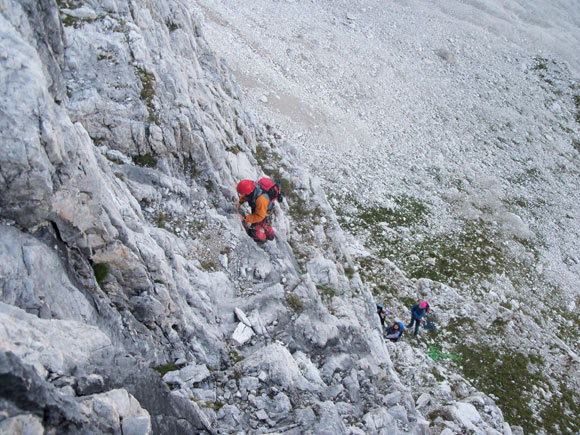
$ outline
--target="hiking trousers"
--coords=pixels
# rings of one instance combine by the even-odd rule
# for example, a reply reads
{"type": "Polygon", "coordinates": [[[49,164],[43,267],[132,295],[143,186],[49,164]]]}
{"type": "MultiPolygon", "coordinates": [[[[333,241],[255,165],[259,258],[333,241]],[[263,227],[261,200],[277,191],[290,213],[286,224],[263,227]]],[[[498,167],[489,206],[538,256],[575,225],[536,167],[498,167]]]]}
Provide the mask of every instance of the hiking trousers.
{"type": "Polygon", "coordinates": [[[274,231],[272,227],[267,224],[266,220],[263,221],[255,224],[254,223],[248,231],[248,233],[255,241],[260,242],[264,242],[267,240],[274,240],[274,231]]]}
{"type": "Polygon", "coordinates": [[[412,316],[411,321],[407,326],[407,328],[411,328],[412,327],[414,322],[415,322],[415,327],[414,333],[415,337],[418,333],[418,332],[420,325],[421,319],[417,319],[412,316]]]}

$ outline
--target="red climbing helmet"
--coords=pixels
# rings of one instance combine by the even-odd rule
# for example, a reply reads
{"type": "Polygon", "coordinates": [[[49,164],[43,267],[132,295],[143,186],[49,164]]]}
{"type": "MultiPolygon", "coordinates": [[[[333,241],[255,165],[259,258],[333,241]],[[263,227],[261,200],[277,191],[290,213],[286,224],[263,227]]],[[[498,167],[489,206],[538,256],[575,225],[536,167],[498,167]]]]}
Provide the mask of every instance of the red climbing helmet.
{"type": "Polygon", "coordinates": [[[424,301],[423,301],[419,304],[419,308],[422,309],[426,307],[427,305],[428,304],[424,301]]]}
{"type": "Polygon", "coordinates": [[[249,195],[254,189],[254,182],[248,179],[247,179],[240,181],[237,186],[237,192],[240,194],[245,195],[249,195]]]}

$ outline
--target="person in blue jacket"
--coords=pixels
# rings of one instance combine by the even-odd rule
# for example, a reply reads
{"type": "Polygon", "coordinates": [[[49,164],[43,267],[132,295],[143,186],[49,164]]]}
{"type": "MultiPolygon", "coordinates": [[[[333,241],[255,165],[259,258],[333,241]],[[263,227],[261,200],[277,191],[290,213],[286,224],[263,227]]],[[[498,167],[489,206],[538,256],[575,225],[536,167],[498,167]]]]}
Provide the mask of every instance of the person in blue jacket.
{"type": "Polygon", "coordinates": [[[423,301],[413,305],[411,308],[411,322],[407,326],[407,328],[411,328],[415,322],[415,328],[414,333],[415,337],[418,333],[419,326],[421,321],[425,315],[429,312],[429,306],[427,302],[423,301]]]}
{"type": "Polygon", "coordinates": [[[390,326],[385,328],[383,332],[383,337],[392,341],[392,342],[396,342],[402,335],[405,329],[402,323],[397,321],[390,326]]]}

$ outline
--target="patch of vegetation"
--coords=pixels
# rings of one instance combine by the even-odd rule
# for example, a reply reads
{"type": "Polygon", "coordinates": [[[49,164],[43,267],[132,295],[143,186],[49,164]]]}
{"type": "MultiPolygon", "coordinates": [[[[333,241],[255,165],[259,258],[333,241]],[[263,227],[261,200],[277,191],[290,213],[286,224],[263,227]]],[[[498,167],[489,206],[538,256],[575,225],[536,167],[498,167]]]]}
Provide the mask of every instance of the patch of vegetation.
{"type": "Polygon", "coordinates": [[[350,265],[346,267],[345,266],[344,271],[345,273],[348,278],[351,279],[353,278],[355,273],[355,269],[351,266],[350,265]]]}
{"type": "Polygon", "coordinates": [[[234,145],[228,149],[228,151],[236,155],[241,152],[243,152],[243,151],[239,145],[234,145]]]}
{"type": "Polygon", "coordinates": [[[243,356],[239,354],[236,350],[232,349],[229,349],[228,354],[229,358],[234,362],[234,364],[239,362],[243,360],[244,358],[243,356]]]}
{"type": "Polygon", "coordinates": [[[474,320],[468,317],[456,317],[451,319],[450,320],[445,329],[451,333],[451,335],[448,340],[455,343],[459,338],[471,335],[475,332],[474,330],[475,324],[474,320]]]}
{"type": "Polygon", "coordinates": [[[572,96],[573,100],[576,110],[575,118],[576,122],[580,123],[580,94],[576,94],[572,96]]]}
{"type": "Polygon", "coordinates": [[[517,173],[507,179],[513,184],[528,185],[528,184],[537,182],[541,180],[541,169],[533,167],[535,168],[529,168],[524,171],[517,173]]]}
{"type": "Polygon", "coordinates": [[[218,265],[217,264],[213,259],[209,259],[205,260],[200,260],[200,264],[203,269],[209,271],[213,271],[217,270],[218,265]]]}
{"type": "Polygon", "coordinates": [[[209,408],[215,410],[213,411],[218,412],[224,405],[224,403],[219,401],[214,401],[216,402],[207,402],[202,404],[201,407],[205,408],[209,408]]]}
{"type": "Polygon", "coordinates": [[[162,365],[158,366],[152,368],[159,373],[162,378],[166,373],[173,371],[177,371],[183,367],[183,365],[177,365],[174,363],[170,363],[162,365]]]}
{"type": "MultiPolygon", "coordinates": [[[[106,140],[104,137],[96,137],[90,136],[91,140],[92,140],[94,145],[98,147],[99,146],[106,140]]],[[[110,158],[109,160],[111,160],[110,158]]]]}
{"type": "Polygon", "coordinates": [[[107,60],[112,62],[116,62],[116,60],[114,56],[110,53],[106,52],[102,53],[98,53],[100,54],[97,56],[97,61],[102,61],[107,60]]]}
{"type": "MultiPolygon", "coordinates": [[[[437,234],[430,234],[421,242],[415,244],[414,250],[417,260],[413,261],[409,259],[405,265],[412,278],[428,278],[436,281],[447,282],[456,285],[467,282],[473,277],[481,279],[486,276],[507,271],[508,262],[502,244],[503,238],[499,229],[482,220],[476,221],[465,221],[459,230],[437,234]]],[[[388,253],[394,258],[393,253],[388,253]]]]}
{"type": "Polygon", "coordinates": [[[181,28],[182,27],[178,24],[171,20],[167,20],[166,23],[167,26],[170,32],[172,32],[176,30],[181,28]]]}
{"type": "Polygon", "coordinates": [[[144,154],[146,155],[141,155],[133,156],[133,162],[138,166],[154,168],[157,164],[157,158],[150,154],[144,154]]]}
{"type": "Polygon", "coordinates": [[[544,428],[550,433],[580,433],[580,421],[578,417],[580,414],[580,398],[577,392],[569,389],[568,386],[561,382],[558,397],[550,402],[551,403],[542,410],[541,415],[544,428]]]}
{"type": "Polygon", "coordinates": [[[167,216],[163,211],[159,210],[155,216],[154,221],[157,227],[162,228],[166,228],[166,225],[168,221],[168,217],[167,216]]]}
{"type": "Polygon", "coordinates": [[[142,89],[140,93],[140,97],[143,102],[147,105],[149,113],[148,122],[152,123],[156,123],[158,121],[158,117],[155,112],[155,108],[153,104],[153,100],[156,95],[155,87],[154,86],[156,81],[154,74],[151,73],[143,69],[144,68],[137,67],[136,70],[138,76],[142,84],[142,89]]]}
{"type": "Polygon", "coordinates": [[[286,302],[289,307],[294,311],[297,313],[300,313],[304,307],[304,302],[299,296],[292,294],[286,296],[286,302]]]}
{"type": "Polygon", "coordinates": [[[199,177],[201,175],[201,171],[197,168],[196,163],[192,158],[186,158],[184,161],[184,172],[189,174],[190,178],[194,179],[199,177]]]}
{"type": "Polygon", "coordinates": [[[269,172],[279,170],[280,165],[282,159],[280,155],[276,152],[269,146],[261,143],[256,147],[256,151],[252,154],[256,160],[265,172],[269,172]]]}
{"type": "Polygon", "coordinates": [[[390,228],[395,228],[403,226],[408,227],[418,225],[424,225],[430,213],[427,204],[416,198],[406,195],[402,195],[392,199],[396,207],[385,207],[381,206],[367,207],[352,199],[354,205],[359,211],[353,217],[358,225],[371,227],[373,228],[382,224],[390,228]]]}
{"type": "MultiPolygon", "coordinates": [[[[461,343],[455,346],[454,352],[462,356],[460,367],[466,377],[472,380],[477,389],[497,398],[496,402],[504,414],[505,420],[514,425],[519,425],[523,427],[525,433],[535,433],[538,427],[542,427],[543,423],[534,416],[534,410],[529,400],[525,400],[531,393],[533,386],[544,386],[548,384],[547,380],[542,375],[540,370],[535,370],[534,365],[541,366],[542,360],[538,357],[511,350],[504,352],[497,348],[488,346],[469,346],[461,343]]],[[[552,409],[548,412],[554,412],[554,404],[550,403],[546,406],[552,409]]]]}
{"type": "Polygon", "coordinates": [[[105,263],[96,263],[92,265],[92,267],[94,272],[95,278],[100,288],[101,287],[102,289],[102,285],[104,282],[109,273],[109,268],[107,264],[105,263]]]}
{"type": "Polygon", "coordinates": [[[64,17],[62,18],[62,22],[65,27],[73,27],[77,29],[81,27],[86,23],[92,23],[96,20],[93,18],[83,18],[83,19],[75,17],[70,15],[64,14],[64,17]]]}

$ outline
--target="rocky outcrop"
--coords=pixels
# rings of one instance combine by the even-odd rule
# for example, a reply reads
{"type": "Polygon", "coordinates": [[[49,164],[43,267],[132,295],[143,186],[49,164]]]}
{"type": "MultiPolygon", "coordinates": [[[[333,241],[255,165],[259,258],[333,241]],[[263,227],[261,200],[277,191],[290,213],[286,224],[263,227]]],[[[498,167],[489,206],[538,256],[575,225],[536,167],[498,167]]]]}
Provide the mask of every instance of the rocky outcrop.
{"type": "MultiPolygon", "coordinates": [[[[10,431],[76,433],[184,433],[266,429],[289,433],[428,433],[429,425],[394,369],[379,332],[370,296],[356,277],[349,281],[343,270],[350,260],[342,235],[318,181],[300,168],[291,147],[273,129],[258,125],[243,107],[238,88],[224,63],[214,57],[203,38],[194,7],[184,1],[76,0],[5,1],[0,14],[0,40],[4,54],[0,59],[0,133],[2,138],[0,160],[0,344],[2,428],[10,431]],[[277,239],[260,247],[248,238],[231,206],[237,179],[265,174],[280,178],[289,198],[280,208],[276,222],[277,239]],[[350,287],[353,291],[342,297],[318,291],[321,284],[328,288],[350,287]]],[[[475,430],[502,427],[500,417],[484,427],[469,404],[457,403],[452,413],[457,427],[475,430]]]]}

